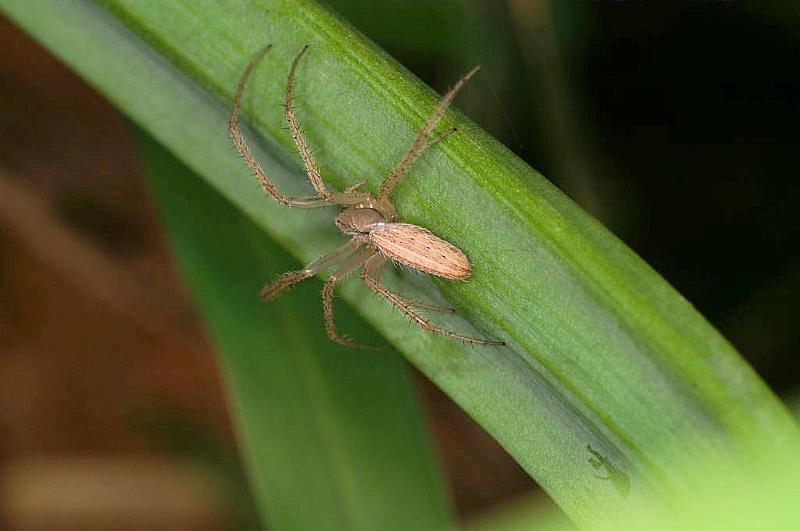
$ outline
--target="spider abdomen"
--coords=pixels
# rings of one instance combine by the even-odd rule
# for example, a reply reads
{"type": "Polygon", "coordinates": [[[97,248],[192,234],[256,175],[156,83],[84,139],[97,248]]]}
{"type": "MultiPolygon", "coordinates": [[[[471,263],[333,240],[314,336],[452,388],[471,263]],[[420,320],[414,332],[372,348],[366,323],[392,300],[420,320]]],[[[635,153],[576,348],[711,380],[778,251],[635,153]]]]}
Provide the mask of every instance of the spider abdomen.
{"type": "Polygon", "coordinates": [[[369,234],[369,241],[376,246],[381,253],[395,261],[421,271],[441,277],[454,280],[465,280],[470,276],[471,270],[468,258],[460,249],[436,236],[428,230],[415,225],[403,223],[388,223],[372,230],[369,234]]]}

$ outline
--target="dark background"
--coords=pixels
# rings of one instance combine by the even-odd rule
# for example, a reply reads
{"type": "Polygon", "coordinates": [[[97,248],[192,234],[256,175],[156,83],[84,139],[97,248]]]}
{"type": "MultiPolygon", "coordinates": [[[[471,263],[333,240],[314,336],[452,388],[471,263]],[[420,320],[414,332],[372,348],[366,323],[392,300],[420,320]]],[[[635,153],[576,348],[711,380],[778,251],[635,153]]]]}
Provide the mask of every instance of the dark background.
{"type": "MultiPolygon", "coordinates": [[[[476,62],[484,69],[455,104],[504,142],[610,228],[685,295],[734,344],[778,394],[794,404],[798,391],[798,351],[800,347],[800,188],[797,169],[800,78],[795,62],[800,51],[800,8],[795,2],[698,2],[394,1],[329,1],[349,21],[440,92],[476,62]]],[[[246,529],[253,525],[211,348],[171,263],[125,123],[111,106],[7,21],[0,19],[0,465],[0,525],[15,529],[102,529],[104,522],[127,522],[131,529],[246,529]],[[208,466],[202,481],[190,465],[199,460],[208,466]],[[108,491],[122,492],[119,500],[101,496],[108,491]],[[47,494],[49,488],[61,493],[56,504],[47,494]]],[[[420,378],[420,389],[460,514],[467,519],[536,489],[534,484],[503,451],[438,391],[420,378]]]]}
{"type": "Polygon", "coordinates": [[[424,2],[387,2],[393,15],[379,18],[361,2],[342,0],[332,2],[350,21],[439,91],[476,63],[483,65],[483,74],[460,99],[457,105],[604,223],[676,287],[740,350],[779,394],[795,393],[799,375],[796,354],[800,348],[800,189],[797,166],[800,110],[800,73],[794,61],[800,52],[800,5],[792,2],[586,2],[582,1],[438,2],[423,8],[424,2]],[[387,28],[381,20],[400,21],[387,28]]]}

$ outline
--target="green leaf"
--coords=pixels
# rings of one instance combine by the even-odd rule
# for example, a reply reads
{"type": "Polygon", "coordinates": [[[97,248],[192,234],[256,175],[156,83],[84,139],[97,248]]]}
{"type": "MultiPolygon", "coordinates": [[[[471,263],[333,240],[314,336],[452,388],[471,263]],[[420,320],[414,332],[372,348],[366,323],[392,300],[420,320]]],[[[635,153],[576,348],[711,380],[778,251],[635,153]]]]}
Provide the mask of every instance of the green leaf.
{"type": "MultiPolygon", "coordinates": [[[[408,372],[396,353],[366,354],[332,344],[316,321],[320,318],[315,285],[305,285],[274,305],[263,305],[256,295],[261,281],[298,265],[238,211],[142,132],[137,138],[174,251],[217,345],[249,474],[264,520],[276,529],[442,529],[449,520],[444,492],[430,453],[408,372]],[[397,504],[401,502],[405,510],[398,513],[397,504]]],[[[347,312],[341,312],[349,327],[369,338],[376,335],[347,312]]]]}
{"type": "MultiPolygon", "coordinates": [[[[425,298],[446,297],[475,328],[456,317],[440,320],[448,327],[505,340],[507,348],[481,348],[462,345],[421,332],[354,283],[343,290],[343,297],[419,368],[494,436],[580,526],[614,528],[632,506],[673,509],[690,503],[704,480],[673,463],[701,461],[711,453],[734,464],[768,448],[798,447],[796,423],[754,372],[697,311],[627,247],[531,168],[456,111],[443,120],[461,130],[420,160],[393,197],[402,219],[424,226],[463,249],[474,264],[474,278],[460,283],[401,277],[403,290],[425,298]]],[[[373,191],[400,157],[436,101],[434,93],[347,24],[316,2],[293,0],[164,2],[156,0],[106,0],[107,11],[88,3],[54,3],[41,0],[0,0],[3,9],[291,252],[306,261],[315,258],[343,240],[331,227],[331,213],[286,211],[264,198],[226,140],[225,123],[235,85],[248,59],[268,41],[274,45],[249,85],[244,108],[258,132],[251,135],[255,154],[283,191],[308,193],[279,108],[290,60],[305,43],[312,47],[297,72],[302,123],[327,178],[337,186],[366,178],[373,191]]]]}
{"type": "MultiPolygon", "coordinates": [[[[761,455],[747,462],[733,463],[719,461],[715,455],[707,455],[707,460],[698,466],[696,462],[688,463],[689,469],[683,472],[702,476],[706,486],[689,507],[666,514],[649,511],[647,506],[631,506],[624,520],[617,526],[617,530],[680,531],[702,531],[722,529],[729,531],[749,531],[755,529],[790,531],[800,529],[800,512],[797,507],[797,494],[800,489],[800,453],[795,449],[784,452],[774,452],[774,448],[765,447],[761,455]]],[[[575,528],[558,512],[534,498],[524,498],[505,505],[472,521],[466,529],[470,531],[520,531],[527,530],[570,531],[575,528]]],[[[687,464],[679,458],[672,463],[679,470],[687,464]]]]}

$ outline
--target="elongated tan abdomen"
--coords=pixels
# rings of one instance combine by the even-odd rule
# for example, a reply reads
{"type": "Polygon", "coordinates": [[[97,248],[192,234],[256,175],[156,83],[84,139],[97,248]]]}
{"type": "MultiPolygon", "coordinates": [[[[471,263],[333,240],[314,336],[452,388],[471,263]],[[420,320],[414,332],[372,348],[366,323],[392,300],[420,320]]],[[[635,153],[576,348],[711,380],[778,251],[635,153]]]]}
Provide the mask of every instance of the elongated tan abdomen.
{"type": "Polygon", "coordinates": [[[428,230],[414,225],[403,223],[389,223],[376,228],[369,233],[369,239],[383,254],[395,261],[421,271],[441,277],[454,280],[462,280],[468,278],[471,273],[469,260],[463,252],[451,244],[435,236],[428,230]]]}

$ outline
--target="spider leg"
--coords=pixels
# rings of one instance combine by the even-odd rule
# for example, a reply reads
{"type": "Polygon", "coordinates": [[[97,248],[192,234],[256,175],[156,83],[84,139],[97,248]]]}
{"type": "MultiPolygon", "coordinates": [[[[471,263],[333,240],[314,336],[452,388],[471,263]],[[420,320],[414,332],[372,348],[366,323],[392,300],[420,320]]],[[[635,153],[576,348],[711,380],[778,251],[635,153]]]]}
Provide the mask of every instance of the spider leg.
{"type": "Polygon", "coordinates": [[[456,83],[445,95],[440,101],[420,131],[403,158],[384,182],[380,191],[379,200],[387,200],[391,192],[407,171],[411,165],[426,149],[455,131],[455,127],[448,130],[431,140],[429,136],[432,130],[440,120],[447,108],[452,102],[458,93],[469,80],[481,67],[476,66],[460,79],[456,83]]]}
{"type": "Polygon", "coordinates": [[[333,192],[327,201],[331,204],[335,204],[344,207],[355,205],[362,203],[369,202],[372,198],[368,193],[356,191],[368,182],[365,180],[360,180],[348,186],[342,192],[333,192]]]}
{"type": "Polygon", "coordinates": [[[319,196],[329,202],[333,202],[332,193],[327,189],[304,136],[298,124],[297,118],[292,105],[293,99],[293,92],[295,77],[295,73],[298,63],[308,49],[308,45],[305,45],[294,59],[290,68],[286,88],[286,92],[284,110],[285,118],[288,125],[294,142],[302,159],[310,182],[319,196]]]}
{"type": "Polygon", "coordinates": [[[489,340],[471,337],[438,327],[417,313],[400,297],[381,284],[377,279],[372,276],[375,271],[381,267],[386,260],[385,256],[379,255],[375,255],[369,259],[361,273],[361,278],[372,291],[383,297],[402,312],[410,319],[423,329],[434,333],[440,335],[463,341],[468,343],[491,346],[501,346],[506,344],[501,341],[489,340]]]}
{"type": "Polygon", "coordinates": [[[456,311],[454,308],[438,306],[429,304],[414,300],[398,294],[394,293],[395,296],[402,302],[408,306],[417,308],[426,309],[430,311],[445,313],[455,313],[456,311]]]}
{"type": "MultiPolygon", "coordinates": [[[[445,307],[419,302],[396,293],[395,294],[396,297],[410,307],[422,308],[427,310],[445,313],[456,313],[454,308],[445,307]]],[[[382,263],[378,264],[372,272],[372,276],[376,281],[380,281],[380,277],[388,260],[383,259],[382,263]]]]}
{"type": "Polygon", "coordinates": [[[452,134],[459,130],[455,127],[451,127],[438,134],[432,138],[428,138],[425,144],[422,148],[420,154],[437,143],[443,140],[452,134]]]}
{"type": "Polygon", "coordinates": [[[241,108],[241,101],[245,86],[257,64],[270,49],[271,44],[261,49],[248,64],[240,80],[235,93],[228,128],[229,135],[235,147],[259,182],[262,189],[282,205],[287,207],[316,208],[328,206],[332,203],[318,197],[310,198],[295,198],[287,196],[280,192],[268,177],[263,168],[253,155],[238,125],[238,120],[241,108]]]}
{"type": "Polygon", "coordinates": [[[325,326],[328,337],[333,341],[344,346],[365,350],[386,350],[388,347],[367,345],[353,341],[341,335],[336,329],[333,308],[333,291],[335,284],[346,278],[350,274],[365,264],[375,254],[375,250],[367,249],[366,251],[356,254],[347,261],[332,275],[328,279],[324,285],[322,295],[325,326]]]}
{"type": "Polygon", "coordinates": [[[353,183],[344,189],[342,193],[348,194],[354,192],[359,188],[367,183],[367,180],[361,180],[354,183],[353,183]]]}
{"type": "Polygon", "coordinates": [[[355,252],[361,244],[355,240],[350,240],[348,242],[326,255],[313,262],[301,270],[286,273],[273,282],[264,287],[259,294],[264,301],[272,300],[284,291],[294,285],[315,275],[322,270],[342,258],[355,252]]]}

